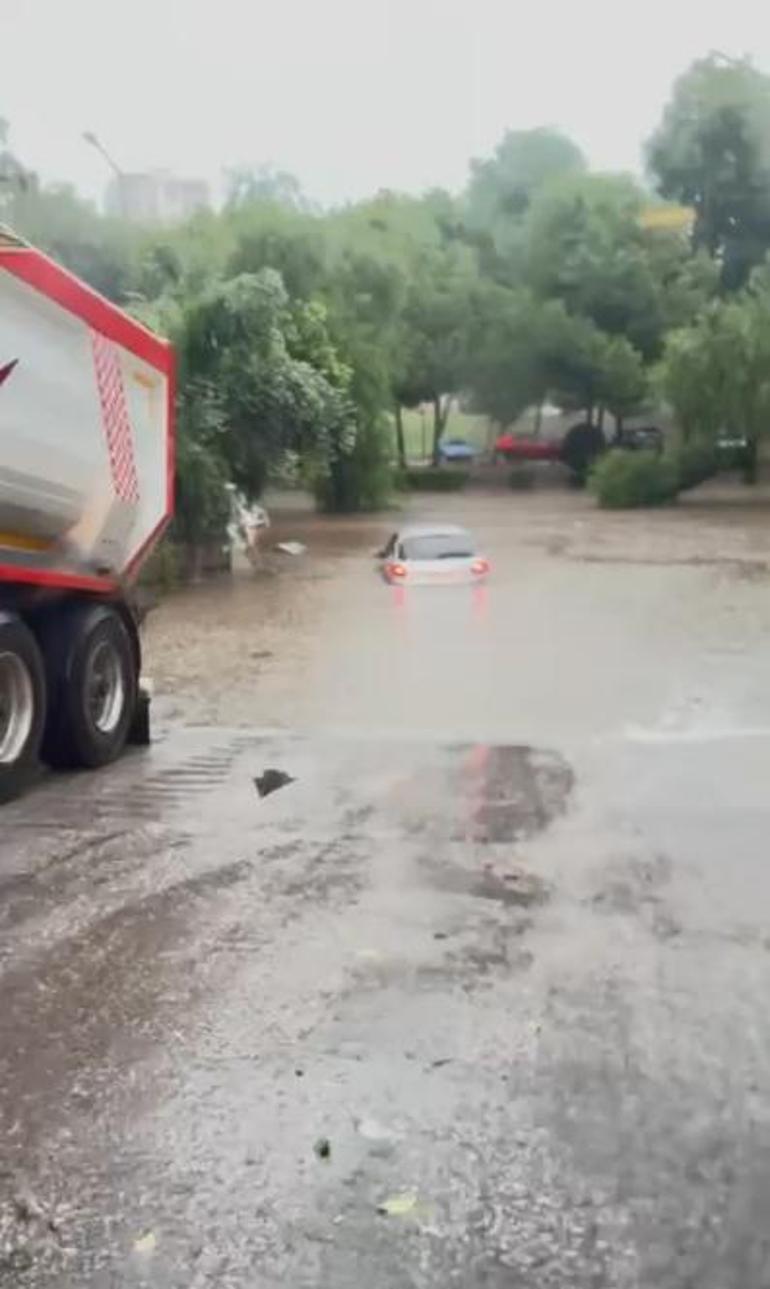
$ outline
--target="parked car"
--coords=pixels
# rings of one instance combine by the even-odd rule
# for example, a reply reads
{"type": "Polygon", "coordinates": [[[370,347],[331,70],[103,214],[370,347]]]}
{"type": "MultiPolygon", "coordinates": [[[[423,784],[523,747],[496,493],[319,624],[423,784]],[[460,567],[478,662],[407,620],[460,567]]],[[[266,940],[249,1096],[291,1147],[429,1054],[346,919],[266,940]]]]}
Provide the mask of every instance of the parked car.
{"type": "Polygon", "coordinates": [[[476,545],[469,533],[459,526],[427,524],[408,526],[393,534],[378,555],[382,575],[385,581],[393,585],[478,583],[486,578],[490,570],[489,560],[477,551],[476,545]]]}
{"type": "Polygon", "coordinates": [[[561,444],[560,440],[537,438],[530,436],[515,436],[509,432],[505,432],[496,439],[494,447],[496,459],[535,461],[540,460],[558,460],[560,456],[561,444]]]}
{"type": "Polygon", "coordinates": [[[612,441],[611,446],[633,451],[641,450],[658,452],[662,451],[664,444],[663,432],[657,427],[653,426],[625,428],[618,431],[612,441]]]}
{"type": "Polygon", "coordinates": [[[476,454],[476,449],[464,439],[458,438],[454,438],[440,441],[439,450],[439,456],[446,462],[468,462],[473,460],[476,454]]]}

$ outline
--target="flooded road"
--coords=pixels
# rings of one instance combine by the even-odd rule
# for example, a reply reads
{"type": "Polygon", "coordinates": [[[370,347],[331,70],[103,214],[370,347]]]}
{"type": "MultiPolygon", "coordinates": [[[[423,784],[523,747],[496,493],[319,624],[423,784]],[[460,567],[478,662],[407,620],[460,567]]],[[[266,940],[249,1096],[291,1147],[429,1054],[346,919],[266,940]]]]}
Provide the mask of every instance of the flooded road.
{"type": "Polygon", "coordinates": [[[278,518],[310,550],[281,571],[172,596],[150,623],[147,661],[158,691],[159,740],[100,776],[52,778],[1,815],[0,874],[0,1286],[258,1289],[280,1285],[581,1289],[749,1289],[770,1284],[768,1113],[770,937],[767,926],[768,609],[765,526],[716,504],[706,513],[591,518],[578,497],[451,499],[488,548],[496,572],[484,594],[396,595],[372,576],[369,554],[388,527],[367,521],[324,524],[297,513],[278,518]]]}
{"type": "Polygon", "coordinates": [[[262,575],[195,588],[169,599],[148,622],[146,669],[156,682],[159,712],[178,720],[287,730],[373,732],[433,738],[484,738],[506,743],[614,735],[623,731],[770,725],[770,692],[765,681],[764,643],[770,631],[770,528],[765,505],[746,506],[745,491],[706,493],[707,500],[659,512],[612,514],[598,512],[586,497],[556,490],[515,496],[508,492],[427,498],[404,513],[382,518],[321,519],[297,505],[276,511],[272,541],[298,536],[309,548],[299,559],[272,554],[262,575]],[[389,588],[375,575],[372,553],[400,522],[434,516],[467,524],[493,564],[489,584],[480,588],[389,588]]]}

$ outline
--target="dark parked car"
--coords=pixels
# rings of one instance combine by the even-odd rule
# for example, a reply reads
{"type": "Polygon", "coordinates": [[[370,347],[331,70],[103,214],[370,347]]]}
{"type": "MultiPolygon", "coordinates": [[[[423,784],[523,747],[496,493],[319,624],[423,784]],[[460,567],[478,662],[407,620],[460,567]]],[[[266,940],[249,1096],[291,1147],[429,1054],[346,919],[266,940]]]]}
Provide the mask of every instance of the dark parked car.
{"type": "Polygon", "coordinates": [[[660,452],[664,445],[664,437],[662,432],[658,427],[652,426],[627,428],[619,430],[611,442],[613,447],[634,451],[642,450],[660,452]]]}

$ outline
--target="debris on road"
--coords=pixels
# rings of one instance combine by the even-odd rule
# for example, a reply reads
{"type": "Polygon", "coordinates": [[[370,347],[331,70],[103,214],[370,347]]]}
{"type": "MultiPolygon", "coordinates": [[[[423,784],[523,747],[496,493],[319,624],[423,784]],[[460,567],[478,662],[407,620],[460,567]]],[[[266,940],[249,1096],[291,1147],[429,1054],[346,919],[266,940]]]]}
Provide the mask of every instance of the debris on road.
{"type": "Polygon", "coordinates": [[[261,776],[254,777],[254,783],[260,798],[262,798],[295,781],[294,777],[279,769],[267,768],[261,776]]]}
{"type": "Polygon", "coordinates": [[[133,1247],[135,1253],[141,1256],[147,1257],[153,1254],[157,1245],[157,1238],[154,1232],[151,1231],[146,1233],[135,1241],[133,1247]]]}
{"type": "Polygon", "coordinates": [[[414,1212],[417,1206],[417,1192],[409,1191],[392,1195],[377,1206],[377,1211],[380,1215],[394,1217],[408,1216],[414,1212]]]}
{"type": "Polygon", "coordinates": [[[303,543],[296,541],[284,541],[276,544],[275,549],[280,552],[292,556],[298,556],[304,553],[307,548],[303,543]]]}
{"type": "Polygon", "coordinates": [[[314,1143],[314,1152],[319,1159],[327,1161],[331,1158],[331,1144],[328,1138],[322,1136],[314,1143]]]}

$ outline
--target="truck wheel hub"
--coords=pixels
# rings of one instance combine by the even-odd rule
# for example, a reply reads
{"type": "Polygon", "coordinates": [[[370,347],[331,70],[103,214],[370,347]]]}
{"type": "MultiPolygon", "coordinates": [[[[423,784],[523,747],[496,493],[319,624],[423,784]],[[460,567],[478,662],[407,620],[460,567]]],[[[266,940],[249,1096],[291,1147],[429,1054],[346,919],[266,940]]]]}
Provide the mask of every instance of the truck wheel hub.
{"type": "Polygon", "coordinates": [[[3,651],[0,655],[0,764],[12,764],[20,757],[30,735],[34,718],[35,704],[32,680],[28,670],[23,661],[17,654],[3,651]]]}
{"type": "Polygon", "coordinates": [[[88,713],[94,726],[104,735],[111,734],[119,723],[124,709],[126,688],[120,658],[109,642],[101,641],[92,652],[88,662],[86,682],[86,700],[88,713]]]}

